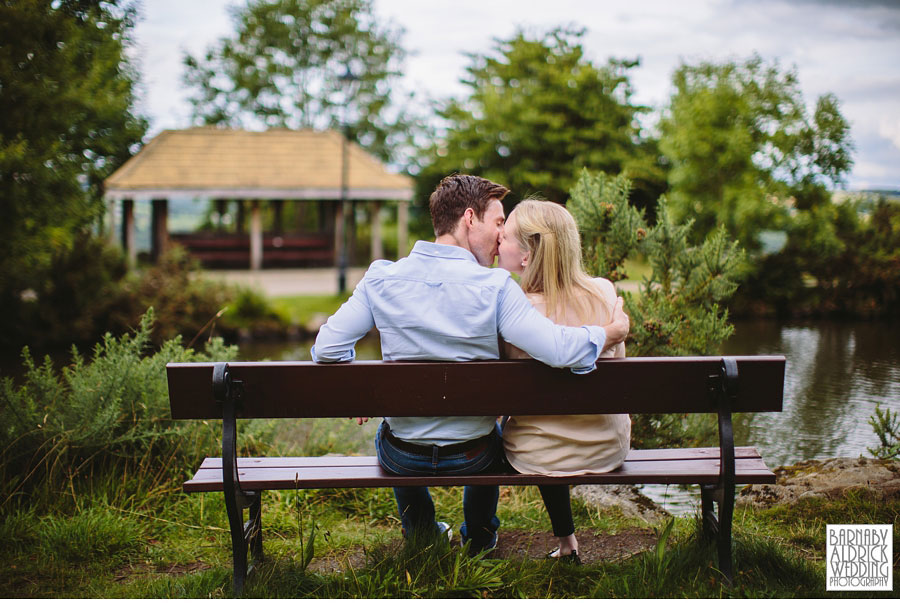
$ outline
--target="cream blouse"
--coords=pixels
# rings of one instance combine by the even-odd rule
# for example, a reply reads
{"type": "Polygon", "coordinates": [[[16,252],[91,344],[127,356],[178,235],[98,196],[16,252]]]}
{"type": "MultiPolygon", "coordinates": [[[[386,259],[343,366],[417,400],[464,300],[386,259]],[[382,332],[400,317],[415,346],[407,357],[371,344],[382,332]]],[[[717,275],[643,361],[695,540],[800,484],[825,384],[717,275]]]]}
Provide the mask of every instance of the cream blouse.
{"type": "MultiPolygon", "coordinates": [[[[509,418],[503,432],[506,455],[511,465],[521,473],[557,476],[602,473],[614,470],[622,464],[630,448],[631,420],[628,414],[605,415],[586,415],[514,416],[509,418]]],[[[617,298],[613,284],[605,279],[597,278],[593,280],[599,287],[612,310],[617,298]]],[[[585,323],[578,318],[574,309],[570,305],[558,323],[570,326],[580,326],[585,323]]],[[[594,303],[597,308],[589,324],[606,325],[609,321],[606,311],[594,303]]],[[[510,358],[529,358],[526,353],[508,343],[504,343],[505,355],[510,358]]],[[[624,343],[620,343],[602,353],[600,357],[625,357],[624,343]]],[[[528,294],[528,298],[539,311],[547,315],[546,305],[541,294],[528,294]]]]}

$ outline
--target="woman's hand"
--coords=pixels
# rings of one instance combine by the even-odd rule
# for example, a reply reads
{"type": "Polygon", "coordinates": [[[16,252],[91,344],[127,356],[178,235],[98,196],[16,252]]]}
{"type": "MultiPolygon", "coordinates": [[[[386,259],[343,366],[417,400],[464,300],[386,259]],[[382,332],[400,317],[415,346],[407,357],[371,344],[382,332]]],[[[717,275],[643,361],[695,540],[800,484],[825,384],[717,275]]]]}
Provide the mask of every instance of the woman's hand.
{"type": "Polygon", "coordinates": [[[625,314],[623,309],[624,299],[620,296],[618,296],[614,308],[611,322],[604,327],[606,334],[606,342],[604,346],[604,350],[624,341],[629,331],[630,325],[629,317],[625,314]]]}
{"type": "MultiPolygon", "coordinates": [[[[369,420],[369,417],[355,417],[356,421],[358,425],[361,425],[369,420]]],[[[353,418],[354,417],[349,418],[352,420],[353,418]]]]}

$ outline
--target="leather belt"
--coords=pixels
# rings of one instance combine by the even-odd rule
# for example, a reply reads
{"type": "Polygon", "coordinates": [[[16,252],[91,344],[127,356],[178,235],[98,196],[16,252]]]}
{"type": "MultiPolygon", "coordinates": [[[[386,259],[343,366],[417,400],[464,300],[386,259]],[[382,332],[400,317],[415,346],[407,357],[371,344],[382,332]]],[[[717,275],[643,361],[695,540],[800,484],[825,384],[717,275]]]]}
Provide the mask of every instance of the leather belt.
{"type": "Polygon", "coordinates": [[[458,443],[443,446],[435,445],[424,445],[416,444],[400,439],[393,435],[386,424],[384,432],[385,438],[396,448],[405,452],[425,456],[432,456],[436,447],[438,456],[450,456],[465,453],[482,447],[486,447],[491,441],[494,434],[490,433],[479,438],[458,443]]]}

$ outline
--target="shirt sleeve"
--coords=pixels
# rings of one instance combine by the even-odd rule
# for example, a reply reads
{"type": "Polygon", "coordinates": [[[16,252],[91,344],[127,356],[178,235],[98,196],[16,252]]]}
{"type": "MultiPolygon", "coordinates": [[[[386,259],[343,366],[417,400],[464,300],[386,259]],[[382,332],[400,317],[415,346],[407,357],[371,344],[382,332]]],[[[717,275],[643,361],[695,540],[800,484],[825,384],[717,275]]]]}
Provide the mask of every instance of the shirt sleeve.
{"type": "Polygon", "coordinates": [[[596,326],[569,327],[555,324],[535,309],[527,299],[521,289],[512,279],[508,279],[499,299],[498,316],[498,325],[501,336],[510,343],[524,351],[537,360],[554,367],[568,367],[574,372],[580,374],[591,372],[605,344],[606,334],[602,327],[596,326]]]}
{"type": "Polygon", "coordinates": [[[320,363],[337,362],[349,362],[356,358],[355,343],[375,326],[373,314],[365,290],[365,277],[357,286],[352,295],[320,329],[314,345],[311,349],[311,356],[314,361],[320,363]]]}

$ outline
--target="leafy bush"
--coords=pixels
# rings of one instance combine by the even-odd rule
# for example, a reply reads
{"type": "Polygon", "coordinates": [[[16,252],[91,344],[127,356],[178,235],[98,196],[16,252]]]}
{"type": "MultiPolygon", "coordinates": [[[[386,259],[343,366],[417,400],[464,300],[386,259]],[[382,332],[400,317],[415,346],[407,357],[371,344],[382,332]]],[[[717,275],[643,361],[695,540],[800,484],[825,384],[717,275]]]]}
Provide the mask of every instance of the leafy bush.
{"type": "Polygon", "coordinates": [[[203,436],[196,426],[172,421],[169,417],[165,364],[169,362],[232,360],[236,355],[237,347],[224,345],[221,339],[210,339],[202,352],[183,348],[180,336],[164,342],[156,353],[147,355],[155,313],[150,308],[141,319],[138,329],[132,334],[116,338],[108,334],[95,346],[91,361],[87,363],[73,346],[71,364],[57,371],[48,356],[40,366],[34,362],[27,348],[22,353],[26,373],[20,386],[7,376],[0,383],[0,508],[14,496],[22,494],[37,486],[51,492],[100,464],[126,466],[151,454],[164,458],[174,457],[194,438],[203,436]]]}
{"type": "Polygon", "coordinates": [[[172,246],[160,259],[157,264],[128,272],[121,250],[112,247],[103,239],[85,235],[72,248],[59,251],[54,255],[51,274],[35,276],[35,288],[25,294],[0,291],[0,343],[5,350],[17,350],[27,344],[31,349],[46,350],[63,349],[71,345],[88,345],[99,340],[107,332],[117,335],[127,333],[149,306],[155,308],[156,318],[150,340],[157,347],[178,335],[183,336],[190,346],[218,334],[233,340],[239,328],[259,327],[272,331],[288,328],[288,321],[277,312],[267,298],[257,292],[208,280],[198,275],[200,266],[181,246],[172,246]]]}
{"type": "Polygon", "coordinates": [[[211,333],[216,319],[224,314],[224,310],[236,293],[234,288],[195,276],[200,265],[182,247],[175,245],[162,255],[157,263],[129,274],[122,284],[113,322],[113,332],[122,333],[137,321],[146,308],[154,307],[156,319],[151,336],[152,342],[157,346],[181,334],[189,343],[205,332],[211,333]]]}
{"type": "Polygon", "coordinates": [[[68,344],[94,342],[104,331],[114,327],[109,321],[111,308],[115,305],[119,294],[119,283],[126,273],[126,263],[121,251],[109,246],[105,240],[82,233],[71,247],[61,247],[52,253],[48,272],[34,271],[30,289],[24,292],[9,290],[0,293],[0,346],[8,350],[16,350],[26,343],[41,349],[52,347],[63,341],[68,344]]]}
{"type": "Polygon", "coordinates": [[[255,290],[244,287],[233,288],[234,296],[223,316],[223,326],[226,330],[239,327],[275,330],[285,328],[289,321],[273,304],[265,295],[255,290]]]}
{"type": "Polygon", "coordinates": [[[785,316],[831,316],[896,317],[900,311],[900,204],[882,199],[873,201],[864,199],[848,200],[841,203],[824,202],[809,209],[796,211],[783,225],[786,240],[783,248],[776,252],[754,258],[754,266],[732,305],[735,312],[741,314],[775,314],[785,316]]]}

